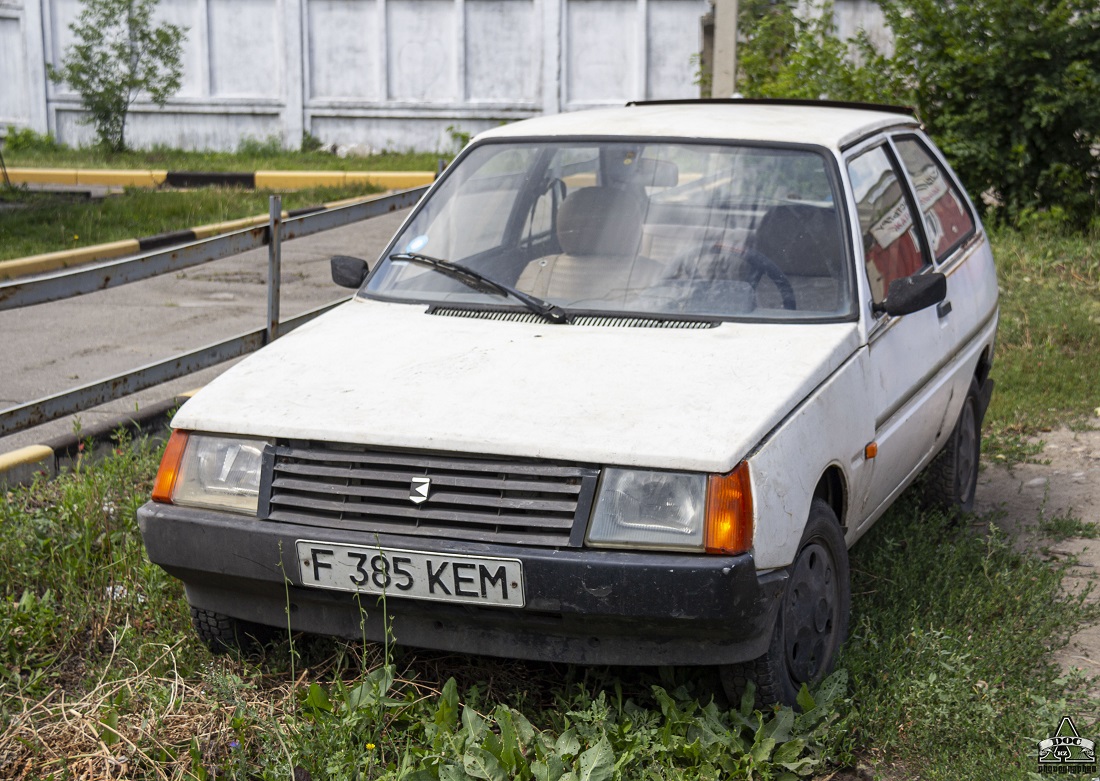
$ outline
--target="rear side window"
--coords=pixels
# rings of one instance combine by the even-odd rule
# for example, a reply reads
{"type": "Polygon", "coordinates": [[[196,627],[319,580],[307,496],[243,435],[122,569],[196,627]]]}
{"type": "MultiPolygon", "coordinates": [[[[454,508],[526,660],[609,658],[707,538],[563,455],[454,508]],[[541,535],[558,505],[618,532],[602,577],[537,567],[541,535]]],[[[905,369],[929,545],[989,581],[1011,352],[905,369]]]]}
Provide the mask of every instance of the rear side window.
{"type": "Polygon", "coordinates": [[[916,137],[904,137],[896,140],[897,149],[916,193],[931,251],[938,262],[942,262],[971,236],[975,229],[975,223],[956,183],[916,137]]]}
{"type": "Polygon", "coordinates": [[[863,243],[864,263],[874,302],[882,302],[892,281],[913,275],[929,263],[922,250],[921,241],[906,192],[898,173],[884,147],[880,146],[862,153],[848,162],[848,169],[854,191],[863,243]]]}

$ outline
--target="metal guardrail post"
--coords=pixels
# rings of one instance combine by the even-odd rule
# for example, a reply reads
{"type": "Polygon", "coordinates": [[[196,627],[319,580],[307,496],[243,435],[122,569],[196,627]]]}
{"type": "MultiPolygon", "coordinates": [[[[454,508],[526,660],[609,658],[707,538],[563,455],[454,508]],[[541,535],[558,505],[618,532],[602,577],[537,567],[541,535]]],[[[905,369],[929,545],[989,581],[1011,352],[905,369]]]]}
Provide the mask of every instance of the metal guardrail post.
{"type": "Polygon", "coordinates": [[[266,343],[272,343],[278,336],[281,275],[281,236],[282,218],[281,195],[271,195],[269,205],[269,215],[268,276],[267,329],[266,343]]]}

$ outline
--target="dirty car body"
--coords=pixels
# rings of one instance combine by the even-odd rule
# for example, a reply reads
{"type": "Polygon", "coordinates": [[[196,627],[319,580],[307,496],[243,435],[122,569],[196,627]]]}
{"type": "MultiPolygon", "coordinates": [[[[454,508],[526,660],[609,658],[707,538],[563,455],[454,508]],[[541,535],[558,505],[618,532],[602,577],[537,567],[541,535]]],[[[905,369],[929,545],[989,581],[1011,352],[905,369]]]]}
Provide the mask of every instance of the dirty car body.
{"type": "Polygon", "coordinates": [[[960,183],[911,115],[878,107],[735,102],[645,104],[517,122],[476,137],[418,205],[369,274],[333,270],[357,296],[230,369],[180,408],[153,499],[138,514],[150,558],[183,581],[199,633],[213,647],[232,645],[254,624],[382,640],[388,623],[396,642],[413,646],[576,663],[720,665],[731,692],[755,679],[762,700],[792,700],[800,685],[827,673],[846,634],[849,596],[847,550],[924,470],[927,498],[948,510],[972,505],[997,318],[997,288],[988,239],[960,183]]]}

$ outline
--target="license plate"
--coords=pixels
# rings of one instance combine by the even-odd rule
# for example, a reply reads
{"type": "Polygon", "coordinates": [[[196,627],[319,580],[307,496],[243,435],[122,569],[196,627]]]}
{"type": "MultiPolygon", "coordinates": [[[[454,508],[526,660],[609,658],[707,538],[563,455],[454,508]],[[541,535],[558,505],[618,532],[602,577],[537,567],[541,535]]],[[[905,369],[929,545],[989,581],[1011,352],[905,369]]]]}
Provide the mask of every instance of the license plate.
{"type": "Polygon", "coordinates": [[[300,540],[296,544],[302,585],[336,590],[428,600],[522,608],[525,602],[522,563],[515,559],[502,559],[300,540]]]}

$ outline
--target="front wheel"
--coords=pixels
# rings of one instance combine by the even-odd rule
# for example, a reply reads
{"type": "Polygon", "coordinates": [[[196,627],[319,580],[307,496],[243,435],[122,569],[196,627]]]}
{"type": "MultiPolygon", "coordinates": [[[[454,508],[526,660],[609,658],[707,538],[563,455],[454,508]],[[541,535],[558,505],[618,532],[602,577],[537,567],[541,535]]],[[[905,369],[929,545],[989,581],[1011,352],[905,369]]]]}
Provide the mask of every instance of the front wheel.
{"type": "Polygon", "coordinates": [[[833,670],[839,650],[847,636],[850,606],[849,566],[846,544],[836,515],[825,501],[814,498],[796,558],[791,567],[768,650],[764,655],[750,662],[723,666],[720,671],[724,690],[732,705],[740,702],[750,680],[755,684],[757,707],[778,703],[794,706],[802,685],[814,686],[833,670]]]}
{"type": "Polygon", "coordinates": [[[275,637],[275,631],[271,628],[245,621],[216,612],[192,606],[190,610],[192,625],[196,633],[209,650],[214,653],[258,652],[275,637]]]}

